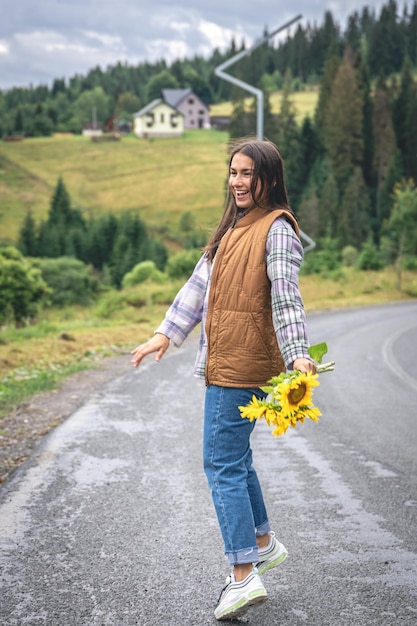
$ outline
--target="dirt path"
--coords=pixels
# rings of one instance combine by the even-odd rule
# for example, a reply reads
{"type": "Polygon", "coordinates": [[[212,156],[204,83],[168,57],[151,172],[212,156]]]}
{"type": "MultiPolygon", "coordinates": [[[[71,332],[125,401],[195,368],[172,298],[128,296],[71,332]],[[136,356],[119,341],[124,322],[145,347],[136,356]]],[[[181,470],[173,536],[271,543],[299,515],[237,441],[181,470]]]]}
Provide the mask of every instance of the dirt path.
{"type": "Polygon", "coordinates": [[[92,394],[107,382],[129,370],[130,366],[130,359],[127,353],[121,356],[104,359],[97,369],[79,372],[64,380],[58,389],[36,395],[27,402],[21,404],[12,413],[1,420],[0,425],[1,432],[0,439],[0,486],[8,480],[15,469],[30,456],[42,437],[46,435],[49,431],[61,423],[90,398],[92,394]]]}

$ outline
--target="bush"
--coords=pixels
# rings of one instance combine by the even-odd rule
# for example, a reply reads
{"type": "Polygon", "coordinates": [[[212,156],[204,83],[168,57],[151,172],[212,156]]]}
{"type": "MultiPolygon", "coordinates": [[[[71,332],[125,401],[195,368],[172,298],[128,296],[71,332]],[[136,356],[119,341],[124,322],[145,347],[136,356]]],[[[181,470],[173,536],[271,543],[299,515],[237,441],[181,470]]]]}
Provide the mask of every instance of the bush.
{"type": "Polygon", "coordinates": [[[342,253],[342,263],[344,266],[351,267],[355,266],[358,256],[358,251],[354,246],[348,245],[343,248],[342,253]]]}
{"type": "Polygon", "coordinates": [[[22,325],[25,320],[36,315],[40,307],[46,300],[50,291],[39,270],[15,248],[11,246],[0,249],[0,323],[14,322],[18,325],[22,325]]]}
{"type": "Polygon", "coordinates": [[[131,271],[124,275],[122,282],[122,287],[127,288],[144,282],[149,279],[160,284],[164,282],[167,278],[165,274],[158,270],[154,262],[149,260],[138,263],[131,271]]]}
{"type": "Polygon", "coordinates": [[[374,242],[369,238],[363,245],[357,260],[356,264],[356,268],[360,270],[380,270],[383,266],[381,256],[377,247],[374,242]]]}
{"type": "Polygon", "coordinates": [[[392,240],[385,236],[383,236],[380,241],[379,248],[379,253],[382,265],[385,267],[395,262],[396,256],[396,244],[392,240]]]}
{"type": "Polygon", "coordinates": [[[194,268],[201,256],[201,251],[198,249],[191,249],[178,253],[170,258],[167,263],[166,270],[170,278],[174,279],[179,278],[188,278],[193,272],[194,268]]]}
{"type": "Polygon", "coordinates": [[[49,287],[53,290],[50,299],[53,306],[60,307],[73,304],[86,305],[90,302],[99,290],[99,284],[97,279],[91,266],[87,266],[83,262],[71,257],[59,257],[57,258],[48,258],[34,259],[33,261],[42,273],[42,275],[49,287]]]}
{"type": "Polygon", "coordinates": [[[403,257],[403,268],[404,270],[413,271],[417,271],[417,256],[409,255],[407,255],[403,257]]]}
{"type": "Polygon", "coordinates": [[[302,272],[307,275],[312,273],[328,276],[331,274],[338,274],[341,268],[340,255],[338,247],[338,241],[330,238],[324,238],[319,244],[317,249],[306,254],[304,258],[304,262],[302,268],[302,272]]]}

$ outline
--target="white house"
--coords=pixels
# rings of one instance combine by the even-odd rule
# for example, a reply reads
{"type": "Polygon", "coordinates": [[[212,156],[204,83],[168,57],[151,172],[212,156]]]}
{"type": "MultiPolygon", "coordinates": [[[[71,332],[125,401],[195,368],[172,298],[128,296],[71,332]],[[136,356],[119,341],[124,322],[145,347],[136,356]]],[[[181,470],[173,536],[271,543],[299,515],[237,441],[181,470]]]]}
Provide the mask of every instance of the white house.
{"type": "Polygon", "coordinates": [[[144,138],[158,138],[181,137],[184,132],[184,115],[174,107],[160,98],[154,100],[139,111],[133,115],[134,124],[133,129],[134,133],[139,137],[144,138]]]}
{"type": "Polygon", "coordinates": [[[184,115],[184,128],[188,130],[193,129],[210,128],[210,120],[209,109],[192,90],[191,88],[186,89],[162,89],[162,99],[179,111],[184,115]]]}

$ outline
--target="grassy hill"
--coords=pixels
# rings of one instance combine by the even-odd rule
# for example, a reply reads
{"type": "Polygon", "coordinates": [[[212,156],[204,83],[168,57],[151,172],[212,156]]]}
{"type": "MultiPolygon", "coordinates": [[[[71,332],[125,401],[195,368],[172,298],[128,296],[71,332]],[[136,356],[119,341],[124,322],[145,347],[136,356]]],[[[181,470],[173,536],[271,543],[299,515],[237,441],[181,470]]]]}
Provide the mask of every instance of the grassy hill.
{"type": "Polygon", "coordinates": [[[227,172],[227,133],[215,131],[190,131],[181,139],[142,140],[132,136],[113,142],[94,143],[88,138],[79,136],[26,139],[20,142],[0,142],[0,239],[15,241],[27,210],[31,209],[37,221],[46,217],[53,191],[59,176],[63,178],[74,206],[81,208],[86,214],[98,215],[110,212],[137,211],[151,228],[176,230],[181,214],[189,210],[196,216],[196,224],[202,228],[209,228],[217,222],[223,208],[225,179],[227,172]]]}
{"type": "MultiPolygon", "coordinates": [[[[16,241],[20,226],[29,208],[38,222],[46,217],[53,191],[59,176],[63,178],[74,206],[81,208],[86,214],[98,215],[110,212],[137,211],[150,227],[161,232],[168,229],[175,232],[181,215],[185,210],[195,214],[195,223],[204,230],[210,229],[217,221],[223,209],[227,159],[227,133],[216,131],[187,131],[183,139],[142,140],[133,136],[125,137],[119,142],[93,143],[90,138],[78,136],[60,136],[49,138],[26,139],[20,142],[0,142],[0,241],[16,241]]],[[[308,114],[313,116],[318,91],[294,92],[292,99],[300,121],[308,114]]],[[[231,102],[211,107],[212,115],[230,114],[232,107],[231,102]]],[[[279,111],[281,93],[271,95],[271,104],[274,112],[279,111]]]]}
{"type": "MultiPolygon", "coordinates": [[[[317,102],[318,96],[318,88],[311,88],[311,90],[293,93],[290,98],[294,106],[297,121],[300,125],[306,116],[313,117],[317,102]]],[[[210,114],[213,116],[230,116],[232,112],[233,108],[232,102],[226,102],[210,106],[210,114]]],[[[281,91],[270,94],[270,101],[272,113],[277,114],[280,110],[282,95],[281,91]]],[[[244,99],[246,109],[249,110],[253,103],[253,97],[248,97],[244,99]]]]}

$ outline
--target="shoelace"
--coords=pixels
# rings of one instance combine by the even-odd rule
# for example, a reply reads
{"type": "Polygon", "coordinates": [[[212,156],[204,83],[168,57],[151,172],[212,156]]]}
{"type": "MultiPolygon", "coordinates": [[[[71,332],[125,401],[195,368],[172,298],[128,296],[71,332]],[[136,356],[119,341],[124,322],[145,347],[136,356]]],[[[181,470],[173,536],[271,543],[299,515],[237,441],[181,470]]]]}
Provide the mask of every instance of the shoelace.
{"type": "Polygon", "coordinates": [[[217,603],[218,604],[219,604],[224,593],[227,589],[230,584],[232,583],[230,575],[226,579],[226,584],[222,589],[219,596],[217,603]]]}

